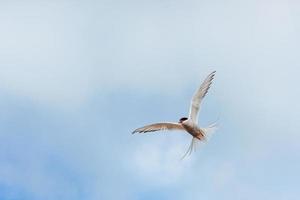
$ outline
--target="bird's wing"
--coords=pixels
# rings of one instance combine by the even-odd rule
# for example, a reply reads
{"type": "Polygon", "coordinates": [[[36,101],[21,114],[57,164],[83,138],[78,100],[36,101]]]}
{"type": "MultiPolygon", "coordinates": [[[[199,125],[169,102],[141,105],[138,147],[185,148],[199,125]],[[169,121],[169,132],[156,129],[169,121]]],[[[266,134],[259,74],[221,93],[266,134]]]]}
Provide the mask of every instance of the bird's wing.
{"type": "Polygon", "coordinates": [[[132,134],[137,133],[142,133],[158,131],[165,130],[184,130],[184,129],[181,124],[177,123],[166,122],[164,123],[157,123],[148,125],[137,129],[132,132],[132,134]]]}
{"type": "Polygon", "coordinates": [[[196,123],[198,120],[198,114],[200,106],[201,101],[205,96],[207,93],[209,89],[213,79],[216,72],[217,71],[213,71],[212,73],[208,75],[201,85],[195,93],[191,101],[189,116],[189,119],[196,123]]]}

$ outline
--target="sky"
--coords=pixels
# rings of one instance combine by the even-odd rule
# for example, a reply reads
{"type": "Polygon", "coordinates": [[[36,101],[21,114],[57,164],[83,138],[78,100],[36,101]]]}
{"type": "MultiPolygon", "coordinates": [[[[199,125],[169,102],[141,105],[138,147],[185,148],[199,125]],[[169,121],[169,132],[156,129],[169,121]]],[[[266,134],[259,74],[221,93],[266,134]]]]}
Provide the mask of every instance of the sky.
{"type": "Polygon", "coordinates": [[[210,1],[206,0],[159,0],[145,1],[130,0],[24,1],[0,1],[0,199],[10,200],[63,199],[81,200],[116,199],[134,200],[167,199],[181,200],[202,199],[248,200],[255,199],[296,200],[300,194],[299,188],[300,150],[300,105],[299,75],[300,71],[299,50],[300,38],[300,3],[295,0],[210,1]],[[214,82],[202,104],[199,123],[202,128],[218,119],[218,129],[206,144],[200,144],[196,152],[182,161],[180,159],[190,143],[191,137],[183,132],[163,132],[131,135],[133,130],[149,123],[164,121],[175,121],[188,115],[190,99],[205,77],[213,70],[217,70],[214,82]]]}

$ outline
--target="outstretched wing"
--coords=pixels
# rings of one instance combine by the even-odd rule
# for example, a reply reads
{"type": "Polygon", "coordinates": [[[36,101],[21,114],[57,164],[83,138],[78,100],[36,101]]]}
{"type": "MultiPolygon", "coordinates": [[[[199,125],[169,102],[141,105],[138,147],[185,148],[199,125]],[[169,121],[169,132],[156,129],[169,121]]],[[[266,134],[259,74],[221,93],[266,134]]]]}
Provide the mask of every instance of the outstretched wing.
{"type": "Polygon", "coordinates": [[[177,123],[173,123],[167,122],[165,123],[157,123],[148,125],[137,129],[132,132],[132,134],[137,133],[142,133],[158,131],[165,130],[184,130],[184,129],[181,124],[177,123]]]}
{"type": "Polygon", "coordinates": [[[194,95],[191,102],[189,115],[189,119],[196,123],[198,120],[198,114],[200,106],[201,100],[204,98],[208,91],[212,83],[212,81],[216,72],[217,71],[213,71],[212,73],[207,76],[207,77],[198,89],[194,95]]]}

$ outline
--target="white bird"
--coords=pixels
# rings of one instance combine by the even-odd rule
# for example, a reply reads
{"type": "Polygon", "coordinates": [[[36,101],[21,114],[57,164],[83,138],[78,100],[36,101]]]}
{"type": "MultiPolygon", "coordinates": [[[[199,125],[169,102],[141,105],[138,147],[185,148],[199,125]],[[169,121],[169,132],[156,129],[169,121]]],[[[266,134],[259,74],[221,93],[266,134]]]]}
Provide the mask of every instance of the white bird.
{"type": "Polygon", "coordinates": [[[200,107],[201,102],[207,93],[212,83],[212,81],[215,75],[216,71],[214,71],[208,75],[201,85],[196,91],[192,98],[190,106],[189,117],[184,117],[180,118],[179,122],[166,122],[151,124],[137,129],[132,132],[132,134],[137,133],[142,133],[158,131],[165,130],[182,130],[188,132],[193,137],[190,145],[187,151],[182,158],[189,154],[190,155],[194,147],[194,143],[198,140],[205,141],[208,133],[212,131],[216,128],[216,123],[214,123],[205,128],[201,128],[197,125],[198,119],[198,115],[200,107]]]}

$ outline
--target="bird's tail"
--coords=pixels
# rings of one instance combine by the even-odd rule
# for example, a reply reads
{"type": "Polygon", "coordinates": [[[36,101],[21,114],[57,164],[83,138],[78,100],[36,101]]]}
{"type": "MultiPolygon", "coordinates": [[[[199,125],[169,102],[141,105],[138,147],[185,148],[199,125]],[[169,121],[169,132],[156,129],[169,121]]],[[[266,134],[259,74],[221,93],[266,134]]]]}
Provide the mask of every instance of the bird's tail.
{"type": "MultiPolygon", "coordinates": [[[[214,122],[207,127],[205,128],[201,128],[201,129],[204,133],[204,140],[201,141],[204,141],[208,140],[213,133],[217,130],[218,126],[218,120],[214,122]]],[[[186,156],[190,155],[194,150],[195,152],[196,146],[198,141],[200,141],[198,138],[193,137],[188,149],[187,149],[186,153],[182,156],[181,160],[183,160],[186,156]]]]}
{"type": "Polygon", "coordinates": [[[209,126],[205,128],[201,128],[201,129],[204,133],[205,137],[206,140],[210,138],[213,133],[218,129],[218,124],[219,123],[215,122],[209,125],[209,126]]]}
{"type": "Polygon", "coordinates": [[[195,146],[198,139],[194,137],[193,137],[189,146],[189,147],[186,152],[181,158],[182,161],[186,156],[191,154],[194,150],[195,152],[195,146]]]}

